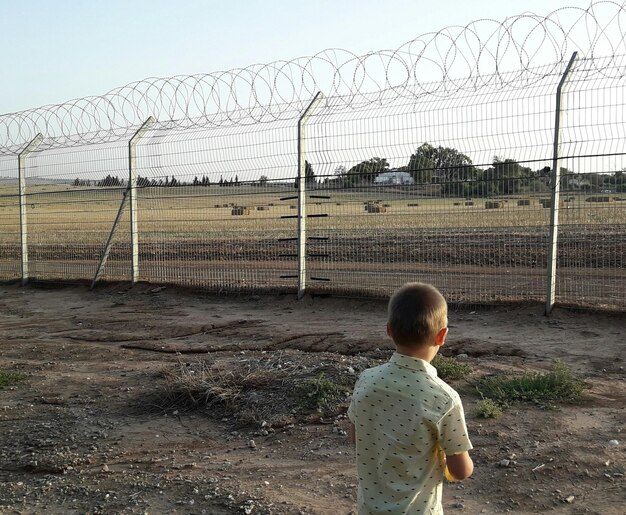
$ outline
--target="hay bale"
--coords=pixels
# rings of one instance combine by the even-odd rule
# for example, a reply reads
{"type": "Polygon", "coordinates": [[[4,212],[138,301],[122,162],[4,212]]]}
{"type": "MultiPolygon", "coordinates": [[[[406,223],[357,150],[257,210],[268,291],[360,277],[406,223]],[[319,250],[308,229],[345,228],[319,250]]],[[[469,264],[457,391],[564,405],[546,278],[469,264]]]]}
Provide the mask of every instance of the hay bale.
{"type": "Polygon", "coordinates": [[[531,201],[532,200],[524,198],[526,199],[518,199],[517,202],[517,206],[529,206],[531,205],[531,201]]]}
{"type": "Polygon", "coordinates": [[[539,199],[539,201],[543,208],[550,208],[551,206],[551,199],[539,199]]]}
{"type": "Polygon", "coordinates": [[[232,216],[247,215],[251,214],[250,213],[250,209],[248,207],[242,206],[236,206],[232,208],[231,213],[232,216]]]}
{"type": "Polygon", "coordinates": [[[365,206],[365,211],[369,213],[383,213],[387,211],[387,207],[377,204],[369,204],[365,206]]]}
{"type": "Polygon", "coordinates": [[[474,202],[472,201],[465,201],[464,204],[466,206],[474,206],[474,202]]]}
{"type": "Polygon", "coordinates": [[[216,208],[220,208],[223,206],[220,204],[215,204],[214,208],[215,207],[216,208]]]}
{"type": "Polygon", "coordinates": [[[269,210],[269,206],[256,206],[256,210],[259,211],[264,211],[269,210]]]}
{"type": "Polygon", "coordinates": [[[390,208],[391,206],[391,204],[382,204],[382,206],[386,208],[390,208]]]}
{"type": "Polygon", "coordinates": [[[589,197],[584,200],[587,202],[607,203],[611,201],[611,198],[608,196],[596,196],[592,197],[589,197]]]}
{"type": "Polygon", "coordinates": [[[298,207],[294,205],[290,205],[289,208],[290,209],[295,209],[298,207]]]}
{"type": "Polygon", "coordinates": [[[460,206],[461,204],[461,202],[453,202],[453,206],[460,206]]]}
{"type": "Polygon", "coordinates": [[[408,203],[408,207],[417,207],[420,205],[417,203],[408,203]]]}
{"type": "Polygon", "coordinates": [[[486,201],[485,204],[485,209],[496,209],[503,208],[504,206],[504,202],[500,201],[486,201]]]}

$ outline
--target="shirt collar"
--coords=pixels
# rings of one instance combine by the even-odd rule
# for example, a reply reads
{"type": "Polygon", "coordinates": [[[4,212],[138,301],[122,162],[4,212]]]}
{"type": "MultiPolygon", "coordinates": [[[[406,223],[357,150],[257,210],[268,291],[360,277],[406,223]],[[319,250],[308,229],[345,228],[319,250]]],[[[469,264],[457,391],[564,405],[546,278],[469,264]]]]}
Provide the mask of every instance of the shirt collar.
{"type": "Polygon", "coordinates": [[[433,377],[437,377],[437,369],[426,361],[421,359],[394,352],[389,362],[401,367],[420,372],[425,372],[433,377]]]}

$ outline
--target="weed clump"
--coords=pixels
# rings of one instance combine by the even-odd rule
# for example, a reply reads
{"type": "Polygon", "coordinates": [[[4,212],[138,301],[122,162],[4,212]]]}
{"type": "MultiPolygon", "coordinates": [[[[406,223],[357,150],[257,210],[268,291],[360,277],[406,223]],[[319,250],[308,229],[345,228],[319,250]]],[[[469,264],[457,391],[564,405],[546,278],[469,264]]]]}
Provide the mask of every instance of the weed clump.
{"type": "Polygon", "coordinates": [[[322,411],[334,403],[346,398],[350,392],[346,385],[334,381],[327,378],[323,371],[315,378],[306,380],[299,387],[299,395],[302,400],[301,405],[305,410],[309,410],[322,411]]]}
{"type": "Polygon", "coordinates": [[[0,389],[11,386],[20,381],[24,378],[23,374],[17,372],[2,370],[0,370],[0,389]]]}
{"type": "Polygon", "coordinates": [[[475,408],[475,412],[476,416],[483,418],[496,418],[502,414],[503,410],[501,406],[496,402],[491,399],[486,398],[478,402],[475,408]]]}
{"type": "Polygon", "coordinates": [[[279,354],[268,358],[246,358],[219,365],[207,362],[185,363],[179,355],[176,366],[162,370],[164,382],[151,404],[166,412],[180,410],[200,410],[216,418],[227,418],[231,421],[244,425],[254,423],[265,422],[270,426],[286,425],[311,415],[319,416],[340,413],[346,406],[348,396],[354,384],[354,375],[346,374],[344,367],[334,363],[306,365],[296,360],[286,359],[279,354]]]}
{"type": "Polygon", "coordinates": [[[551,371],[543,373],[526,373],[516,376],[501,374],[480,378],[475,383],[475,387],[483,399],[489,399],[504,408],[516,402],[533,403],[542,407],[551,407],[561,403],[573,403],[581,400],[585,384],[583,380],[576,376],[566,364],[556,361],[551,371]]]}
{"type": "Polygon", "coordinates": [[[470,365],[459,361],[453,357],[448,357],[441,355],[436,355],[431,363],[437,370],[439,377],[444,380],[458,380],[466,377],[473,371],[470,365]]]}

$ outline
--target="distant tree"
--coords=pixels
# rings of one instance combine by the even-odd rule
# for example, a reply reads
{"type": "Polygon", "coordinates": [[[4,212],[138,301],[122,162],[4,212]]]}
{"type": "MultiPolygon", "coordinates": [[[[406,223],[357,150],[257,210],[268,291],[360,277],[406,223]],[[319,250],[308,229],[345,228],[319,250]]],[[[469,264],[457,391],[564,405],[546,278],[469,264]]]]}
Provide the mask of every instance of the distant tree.
{"type": "Polygon", "coordinates": [[[616,192],[626,193],[626,168],[615,172],[614,176],[615,184],[615,188],[616,192]]]}
{"type": "Polygon", "coordinates": [[[118,187],[122,185],[122,180],[121,182],[118,176],[114,177],[109,174],[102,180],[97,182],[97,186],[104,187],[118,187]]]}
{"type": "Polygon", "coordinates": [[[476,170],[470,158],[464,154],[453,148],[440,146],[436,147],[424,142],[411,156],[407,168],[417,183],[432,182],[434,177],[439,182],[468,180],[476,175],[476,170]]]}
{"type": "Polygon", "coordinates": [[[375,181],[374,180],[379,174],[389,170],[389,162],[384,158],[375,157],[365,161],[360,162],[345,172],[345,166],[338,178],[341,180],[341,184],[345,187],[352,187],[371,184],[375,181]]]}
{"type": "Polygon", "coordinates": [[[237,186],[239,186],[240,185],[238,177],[238,175],[235,176],[234,184],[237,186]]]}
{"type": "Polygon", "coordinates": [[[193,186],[197,186],[201,183],[200,182],[197,176],[195,176],[192,183],[193,186]]]}
{"type": "MultiPolygon", "coordinates": [[[[317,183],[315,175],[312,166],[309,162],[305,160],[305,183],[307,188],[314,188],[317,183]]],[[[299,180],[296,176],[294,183],[294,187],[297,189],[298,188],[299,180]]]]}
{"type": "Polygon", "coordinates": [[[137,186],[142,187],[146,187],[151,185],[151,181],[147,178],[140,176],[138,176],[137,181],[137,186]]]}
{"type": "Polygon", "coordinates": [[[514,160],[509,158],[505,159],[495,156],[492,166],[483,172],[483,181],[486,181],[486,189],[488,193],[495,194],[507,195],[519,193],[524,190],[538,175],[529,167],[524,167],[514,160]]]}
{"type": "Polygon", "coordinates": [[[224,181],[223,176],[220,176],[219,185],[220,187],[224,186],[224,181]]]}
{"type": "Polygon", "coordinates": [[[340,165],[336,167],[334,173],[335,177],[339,178],[344,176],[347,172],[347,170],[345,166],[344,165],[340,165]]]}
{"type": "Polygon", "coordinates": [[[258,180],[258,184],[261,186],[265,186],[267,183],[269,179],[268,178],[266,175],[261,175],[258,180]]]}
{"type": "Polygon", "coordinates": [[[307,161],[305,161],[305,181],[307,185],[307,186],[311,187],[316,185],[316,177],[311,164],[307,161]]]}

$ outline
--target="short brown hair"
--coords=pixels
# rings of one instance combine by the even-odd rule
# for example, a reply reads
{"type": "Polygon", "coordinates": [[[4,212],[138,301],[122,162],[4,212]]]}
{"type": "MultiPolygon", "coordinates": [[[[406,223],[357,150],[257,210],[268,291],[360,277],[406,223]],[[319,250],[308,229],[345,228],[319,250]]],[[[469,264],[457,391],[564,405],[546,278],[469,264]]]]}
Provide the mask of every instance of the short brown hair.
{"type": "Polygon", "coordinates": [[[447,303],[439,291],[431,285],[417,282],[406,284],[391,297],[388,307],[388,322],[394,342],[399,345],[410,346],[418,346],[428,343],[434,339],[437,334],[442,328],[447,327],[447,303]]]}

